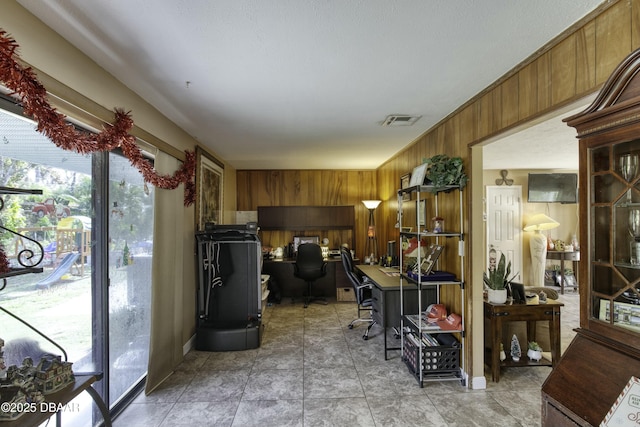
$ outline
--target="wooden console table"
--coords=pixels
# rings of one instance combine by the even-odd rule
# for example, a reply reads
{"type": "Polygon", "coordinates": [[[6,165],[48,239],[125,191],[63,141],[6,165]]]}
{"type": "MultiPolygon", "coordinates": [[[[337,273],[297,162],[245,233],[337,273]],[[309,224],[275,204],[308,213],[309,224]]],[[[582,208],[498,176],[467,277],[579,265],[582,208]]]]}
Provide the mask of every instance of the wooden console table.
{"type": "Polygon", "coordinates": [[[578,278],[577,274],[578,271],[577,264],[580,260],[580,251],[548,251],[546,258],[553,260],[560,260],[560,273],[561,279],[560,284],[561,290],[560,294],[564,294],[565,282],[565,274],[564,261],[573,261],[573,270],[576,281],[575,289],[578,290],[578,284],[577,282],[578,278]]]}
{"type": "Polygon", "coordinates": [[[485,362],[489,364],[492,370],[492,378],[495,383],[499,381],[501,367],[544,366],[556,366],[560,358],[560,309],[564,304],[554,300],[548,300],[546,304],[529,305],[525,304],[497,304],[484,301],[485,332],[485,345],[491,345],[485,348],[485,362]],[[508,346],[504,346],[508,356],[504,361],[500,361],[499,356],[504,323],[514,321],[527,321],[527,342],[536,341],[536,321],[549,321],[550,342],[552,361],[548,361],[543,358],[539,361],[529,360],[527,356],[527,343],[521,343],[522,355],[517,363],[510,358],[508,346]]]}
{"type": "Polygon", "coordinates": [[[68,404],[83,391],[87,391],[91,396],[101,413],[104,420],[104,427],[111,427],[111,420],[108,409],[104,402],[96,390],[92,386],[93,383],[102,379],[102,374],[75,374],[75,382],[71,384],[59,391],[51,394],[45,395],[45,400],[44,405],[36,404],[36,411],[23,414],[22,416],[15,420],[9,421],[0,421],[0,427],[36,427],[45,422],[54,415],[56,415],[56,425],[60,427],[61,421],[60,413],[46,410],[42,411],[40,409],[47,409],[50,403],[55,404],[54,407],[68,404]]]}

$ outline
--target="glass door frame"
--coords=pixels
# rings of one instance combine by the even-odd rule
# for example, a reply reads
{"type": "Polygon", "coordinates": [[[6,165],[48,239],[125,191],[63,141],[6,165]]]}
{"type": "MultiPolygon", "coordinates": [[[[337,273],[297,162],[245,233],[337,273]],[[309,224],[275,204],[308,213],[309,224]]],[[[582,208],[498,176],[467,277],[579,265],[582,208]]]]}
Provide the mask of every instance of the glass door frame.
{"type": "MultiPolygon", "coordinates": [[[[92,345],[92,369],[97,373],[102,373],[102,379],[92,385],[108,406],[112,417],[122,411],[136,396],[144,387],[145,377],[139,381],[120,399],[114,405],[110,405],[109,386],[109,281],[109,203],[109,152],[98,152],[91,155],[92,203],[91,263],[92,345]]],[[[0,109],[11,114],[25,116],[22,106],[17,100],[0,92],[0,109]]],[[[90,132],[91,125],[84,127],[79,121],[72,124],[82,131],[90,132]]],[[[93,421],[102,418],[98,407],[93,407],[93,421]]]]}

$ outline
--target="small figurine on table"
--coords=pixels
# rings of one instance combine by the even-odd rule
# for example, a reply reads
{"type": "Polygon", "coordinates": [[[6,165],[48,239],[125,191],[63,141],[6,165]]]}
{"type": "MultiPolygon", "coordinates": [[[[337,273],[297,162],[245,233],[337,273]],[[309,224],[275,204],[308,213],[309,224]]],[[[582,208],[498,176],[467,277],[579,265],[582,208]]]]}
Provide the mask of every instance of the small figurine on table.
{"type": "Polygon", "coordinates": [[[444,227],[443,222],[444,224],[444,219],[441,217],[435,217],[432,219],[433,223],[433,233],[441,233],[444,231],[444,227]]]}
{"type": "Polygon", "coordinates": [[[511,346],[511,352],[510,350],[511,357],[514,362],[518,362],[520,359],[522,353],[521,352],[521,347],[518,339],[515,333],[512,337],[511,346]]]}

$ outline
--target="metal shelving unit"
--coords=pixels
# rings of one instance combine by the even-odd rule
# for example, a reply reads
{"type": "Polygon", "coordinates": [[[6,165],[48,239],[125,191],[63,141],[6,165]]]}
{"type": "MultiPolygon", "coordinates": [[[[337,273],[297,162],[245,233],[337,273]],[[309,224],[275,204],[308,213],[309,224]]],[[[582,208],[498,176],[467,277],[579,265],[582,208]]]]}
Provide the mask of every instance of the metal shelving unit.
{"type": "MultiPolygon", "coordinates": [[[[449,186],[436,192],[433,186],[421,185],[398,190],[400,239],[417,239],[418,248],[425,247],[425,253],[418,249],[415,263],[418,267],[416,275],[405,269],[404,250],[400,251],[400,265],[403,270],[400,279],[401,298],[400,305],[402,334],[401,339],[402,359],[421,387],[428,381],[458,380],[464,385],[466,381],[464,374],[464,344],[465,340],[464,319],[465,296],[464,281],[464,241],[462,211],[463,203],[463,192],[461,186],[449,186]],[[436,303],[441,304],[441,288],[450,286],[459,287],[459,315],[460,324],[458,328],[445,330],[428,322],[424,316],[427,309],[422,303],[422,291],[435,288],[436,303]],[[419,214],[425,215],[425,212],[417,212],[421,200],[432,201],[434,216],[439,217],[439,197],[458,197],[459,211],[459,223],[451,229],[444,228],[438,232],[428,230],[426,218],[421,219],[419,214]],[[420,266],[425,262],[431,262],[429,251],[436,252],[443,250],[444,239],[457,239],[458,243],[457,247],[460,260],[460,270],[453,273],[453,277],[443,277],[438,274],[423,276],[420,266]],[[415,196],[416,206],[416,219],[410,224],[411,232],[403,224],[403,202],[407,194],[415,196]],[[416,288],[418,313],[404,313],[403,288],[416,288]]],[[[439,264],[436,256],[432,268],[436,271],[439,264]]],[[[449,317],[451,312],[448,307],[449,317]]]]}

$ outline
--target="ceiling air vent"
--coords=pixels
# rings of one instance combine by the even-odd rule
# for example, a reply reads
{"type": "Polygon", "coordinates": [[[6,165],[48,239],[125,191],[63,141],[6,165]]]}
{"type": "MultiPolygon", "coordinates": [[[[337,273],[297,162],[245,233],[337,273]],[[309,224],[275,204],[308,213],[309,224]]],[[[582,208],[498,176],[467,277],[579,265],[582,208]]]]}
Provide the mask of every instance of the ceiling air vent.
{"type": "Polygon", "coordinates": [[[384,126],[410,126],[414,124],[421,116],[399,115],[389,115],[384,120],[381,125],[384,126]]]}

